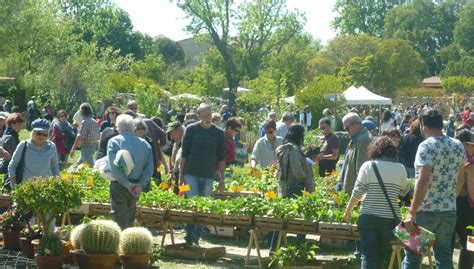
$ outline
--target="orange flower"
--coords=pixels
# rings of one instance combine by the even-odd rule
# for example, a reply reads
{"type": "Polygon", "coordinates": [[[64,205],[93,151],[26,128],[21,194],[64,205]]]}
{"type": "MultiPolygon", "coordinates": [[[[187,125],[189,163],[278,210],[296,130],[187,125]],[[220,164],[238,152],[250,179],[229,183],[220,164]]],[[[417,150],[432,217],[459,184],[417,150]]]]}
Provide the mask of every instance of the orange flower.
{"type": "Polygon", "coordinates": [[[168,186],[167,182],[163,181],[162,183],[161,181],[160,188],[160,189],[165,190],[169,187],[168,186]]]}
{"type": "Polygon", "coordinates": [[[232,192],[241,192],[243,189],[243,187],[241,186],[232,186],[231,189],[232,192]]]}
{"type": "Polygon", "coordinates": [[[264,194],[265,198],[269,199],[273,199],[277,197],[276,193],[272,191],[268,191],[270,192],[265,192],[264,194]]]}
{"type": "Polygon", "coordinates": [[[183,185],[179,186],[179,191],[181,192],[185,192],[190,191],[190,186],[186,184],[187,185],[183,185]]]}
{"type": "Polygon", "coordinates": [[[256,169],[252,170],[252,171],[251,175],[258,179],[260,179],[262,176],[262,172],[259,170],[256,169]]]}

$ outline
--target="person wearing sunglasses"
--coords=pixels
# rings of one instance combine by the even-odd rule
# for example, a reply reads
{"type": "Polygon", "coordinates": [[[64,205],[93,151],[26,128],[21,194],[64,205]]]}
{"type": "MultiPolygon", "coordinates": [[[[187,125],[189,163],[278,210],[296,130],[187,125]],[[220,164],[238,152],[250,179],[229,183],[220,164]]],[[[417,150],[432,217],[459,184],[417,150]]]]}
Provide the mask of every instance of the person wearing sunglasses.
{"type": "Polygon", "coordinates": [[[104,116],[104,121],[101,123],[99,131],[102,133],[105,128],[109,127],[114,128],[116,123],[116,119],[119,114],[117,110],[114,106],[111,106],[107,108],[105,113],[104,116]]]}
{"type": "Polygon", "coordinates": [[[23,151],[26,145],[24,157],[24,164],[23,177],[22,181],[29,181],[32,177],[49,176],[59,176],[59,172],[58,157],[56,147],[53,142],[48,140],[50,125],[47,119],[37,119],[31,123],[32,131],[30,140],[20,142],[13,154],[12,159],[8,167],[8,172],[11,186],[13,190],[18,182],[16,179],[17,172],[17,168],[20,162],[23,151]]]}
{"type": "Polygon", "coordinates": [[[240,121],[235,117],[233,117],[228,119],[225,123],[225,138],[224,143],[225,141],[225,157],[224,159],[226,166],[231,166],[236,164],[237,163],[236,156],[236,150],[237,146],[235,141],[234,139],[236,135],[240,132],[242,126],[240,121]]]}
{"type": "Polygon", "coordinates": [[[256,168],[258,164],[262,168],[267,168],[270,164],[275,163],[277,159],[276,154],[276,148],[283,144],[283,138],[276,135],[276,122],[273,120],[267,120],[263,126],[266,135],[258,139],[254,146],[251,157],[251,167],[256,168]]]}

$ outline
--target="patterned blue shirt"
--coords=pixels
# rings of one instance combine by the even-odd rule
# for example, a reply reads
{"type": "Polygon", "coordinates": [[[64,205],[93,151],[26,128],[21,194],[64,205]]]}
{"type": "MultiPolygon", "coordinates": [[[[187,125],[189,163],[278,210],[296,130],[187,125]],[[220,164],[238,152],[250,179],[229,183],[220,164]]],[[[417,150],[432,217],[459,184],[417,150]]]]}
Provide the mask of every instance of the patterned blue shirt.
{"type": "Polygon", "coordinates": [[[421,205],[418,211],[426,211],[435,212],[456,210],[456,196],[455,192],[458,172],[461,166],[465,161],[465,151],[461,142],[455,139],[443,135],[441,136],[430,137],[420,144],[416,155],[415,162],[416,177],[418,178],[418,172],[420,167],[427,165],[432,166],[432,175],[430,184],[426,196],[421,205]]]}

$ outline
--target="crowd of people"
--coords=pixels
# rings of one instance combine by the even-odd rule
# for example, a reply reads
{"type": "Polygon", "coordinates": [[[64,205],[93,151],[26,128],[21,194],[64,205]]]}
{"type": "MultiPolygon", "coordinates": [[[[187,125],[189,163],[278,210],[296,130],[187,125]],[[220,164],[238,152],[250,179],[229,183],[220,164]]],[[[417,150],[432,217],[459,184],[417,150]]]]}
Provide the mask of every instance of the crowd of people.
{"type": "MultiPolygon", "coordinates": [[[[344,217],[348,221],[355,205],[362,199],[358,227],[361,241],[356,243],[356,254],[361,256],[362,268],[381,268],[390,246],[391,230],[402,220],[398,199],[413,192],[408,219],[404,220],[407,230],[414,231],[419,224],[437,235],[434,250],[437,268],[453,268],[452,258],[455,232],[460,239],[461,249],[458,268],[472,268],[473,255],[466,250],[467,225],[474,225],[474,178],[473,169],[474,137],[470,130],[474,123],[474,115],[467,106],[463,112],[450,115],[445,123],[440,112],[425,105],[415,108],[384,110],[379,121],[369,113],[353,108],[340,117],[327,108],[322,111],[322,119],[314,119],[308,106],[301,113],[283,112],[279,118],[277,113],[266,106],[259,111],[267,115],[258,132],[259,138],[248,153],[241,140],[246,120],[238,116],[238,107],[223,105],[219,113],[214,113],[209,105],[203,103],[192,112],[170,112],[165,114],[166,126],[160,117],[149,118],[139,113],[137,101],[130,101],[123,112],[115,105],[106,108],[100,101],[95,108],[84,102],[72,118],[72,124],[65,110],[57,111],[47,102],[42,118],[36,118],[38,109],[34,97],[28,103],[26,121],[20,113],[0,114],[4,118],[1,154],[3,158],[0,168],[5,175],[4,188],[14,189],[16,185],[38,176],[58,176],[60,169],[77,150],[81,152],[77,162],[94,166],[111,180],[110,191],[112,217],[123,229],[133,225],[137,201],[143,191],[149,191],[151,179],[160,184],[162,174],[168,175],[169,184],[174,186],[174,192],[178,194],[180,185],[186,184],[191,187],[186,196],[210,196],[214,182],[218,182],[220,192],[225,190],[225,167],[248,163],[253,168],[265,168],[276,163],[278,168],[278,196],[291,197],[314,191],[316,183],[312,165],[317,161],[319,177],[325,177],[340,169],[340,176],[334,188],[351,195],[344,217]],[[306,131],[320,129],[321,146],[309,157],[304,144],[306,131]],[[343,130],[350,138],[345,152],[341,152],[341,139],[335,132],[343,130]],[[24,122],[32,134],[28,141],[20,141],[19,134],[24,122]],[[407,178],[416,178],[415,190],[410,190],[407,178]]],[[[203,230],[201,225],[187,224],[185,241],[188,246],[198,246],[203,230]]],[[[419,268],[421,257],[406,250],[403,268],[419,268]]],[[[273,233],[272,248],[279,234],[273,233]]],[[[304,241],[304,235],[298,235],[298,241],[304,241]]]]}

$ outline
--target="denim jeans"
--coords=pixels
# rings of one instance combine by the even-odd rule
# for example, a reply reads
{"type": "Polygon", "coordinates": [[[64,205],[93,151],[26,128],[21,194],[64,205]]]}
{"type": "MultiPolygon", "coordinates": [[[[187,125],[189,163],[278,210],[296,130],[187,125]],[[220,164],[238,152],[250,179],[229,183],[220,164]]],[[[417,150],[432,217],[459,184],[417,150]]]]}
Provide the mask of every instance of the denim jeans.
{"type": "MultiPolygon", "coordinates": [[[[303,191],[305,187],[304,183],[300,185],[291,185],[287,186],[286,192],[287,198],[291,198],[297,196],[301,196],[302,194],[302,189],[303,191]]],[[[278,231],[273,231],[272,236],[271,243],[270,252],[277,250],[276,249],[279,233],[278,231]]],[[[297,234],[296,244],[302,243],[305,239],[306,234],[297,234]]]]}
{"type": "Polygon", "coordinates": [[[357,226],[360,236],[361,266],[362,269],[375,269],[384,268],[384,261],[390,249],[390,242],[393,236],[392,231],[396,224],[394,219],[383,218],[373,215],[362,214],[359,218],[357,226]]]}
{"type": "MultiPolygon", "coordinates": [[[[416,222],[417,224],[434,233],[436,242],[433,249],[436,262],[436,269],[453,269],[453,257],[452,238],[454,231],[457,217],[455,209],[451,211],[435,212],[425,212],[421,211],[417,213],[416,222]]],[[[403,269],[419,269],[422,261],[422,256],[416,254],[408,250],[405,250],[405,258],[403,262],[403,269]]]]}
{"type": "Polygon", "coordinates": [[[78,160],[77,164],[80,164],[85,162],[89,164],[90,168],[94,166],[94,161],[93,156],[96,150],[96,148],[94,145],[90,145],[88,146],[81,146],[80,152],[80,156],[78,160]]]}
{"type": "MultiPolygon", "coordinates": [[[[189,175],[185,175],[184,177],[186,184],[190,185],[190,190],[186,193],[186,197],[189,198],[196,196],[202,196],[206,197],[211,195],[212,188],[214,179],[210,178],[206,178],[189,175]]],[[[187,224],[186,227],[186,234],[185,239],[187,243],[193,242],[197,244],[201,237],[203,229],[203,225],[187,224]]]]}

